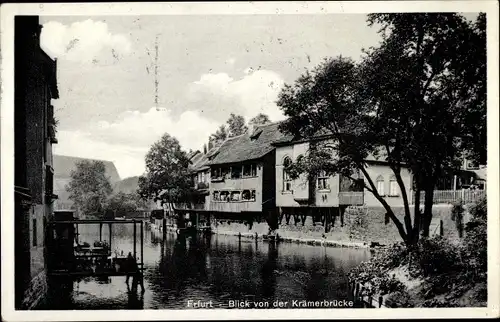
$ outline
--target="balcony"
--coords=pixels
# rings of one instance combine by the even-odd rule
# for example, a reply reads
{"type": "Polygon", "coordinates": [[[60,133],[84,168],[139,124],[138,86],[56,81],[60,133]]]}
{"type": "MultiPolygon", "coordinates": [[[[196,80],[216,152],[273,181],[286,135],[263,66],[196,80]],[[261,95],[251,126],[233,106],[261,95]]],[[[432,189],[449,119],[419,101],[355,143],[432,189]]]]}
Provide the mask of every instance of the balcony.
{"type": "Polygon", "coordinates": [[[201,210],[205,209],[205,205],[204,204],[180,203],[175,203],[174,206],[175,209],[182,210],[201,210]]]}
{"type": "Polygon", "coordinates": [[[351,191],[347,192],[339,192],[339,205],[350,205],[359,206],[364,204],[364,192],[356,192],[351,191]]]}
{"type": "Polygon", "coordinates": [[[195,188],[198,190],[204,190],[209,189],[209,183],[203,182],[198,182],[197,184],[196,182],[195,188]]]}

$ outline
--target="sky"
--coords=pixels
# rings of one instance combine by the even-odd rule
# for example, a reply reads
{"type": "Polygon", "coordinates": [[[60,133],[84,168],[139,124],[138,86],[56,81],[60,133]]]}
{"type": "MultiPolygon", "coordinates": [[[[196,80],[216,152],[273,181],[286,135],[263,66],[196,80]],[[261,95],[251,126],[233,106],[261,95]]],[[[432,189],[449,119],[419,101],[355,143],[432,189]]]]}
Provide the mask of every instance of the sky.
{"type": "Polygon", "coordinates": [[[336,14],[312,15],[278,15],[108,16],[66,16],[42,17],[41,47],[53,58],[57,58],[59,99],[53,101],[58,122],[58,144],[53,147],[56,154],[114,161],[121,178],[143,174],[145,169],[144,158],[151,145],[165,133],[176,137],[184,149],[202,150],[210,135],[233,113],[242,115],[248,120],[259,113],[266,113],[274,122],[285,118],[275,102],[283,85],[292,83],[308,68],[314,67],[325,58],[340,55],[360,60],[362,49],[377,45],[380,39],[376,27],[368,27],[365,14],[336,14]],[[157,73],[155,77],[155,42],[158,46],[157,73]],[[155,78],[158,80],[158,104],[155,103],[155,78]]]}

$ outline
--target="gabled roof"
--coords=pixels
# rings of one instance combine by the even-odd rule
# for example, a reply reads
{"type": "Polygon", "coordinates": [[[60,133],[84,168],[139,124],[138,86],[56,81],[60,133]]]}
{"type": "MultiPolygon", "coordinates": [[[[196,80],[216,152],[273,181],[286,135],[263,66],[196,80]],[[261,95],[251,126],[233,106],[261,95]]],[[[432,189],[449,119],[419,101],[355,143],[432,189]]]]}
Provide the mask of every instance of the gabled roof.
{"type": "Polygon", "coordinates": [[[279,122],[258,126],[255,131],[251,133],[247,133],[225,140],[215,153],[209,157],[209,161],[208,164],[213,165],[220,164],[235,163],[249,160],[253,160],[261,158],[270,152],[274,149],[273,142],[279,141],[284,139],[287,136],[278,130],[279,122]],[[252,134],[260,132],[258,136],[252,134]]]}
{"type": "Polygon", "coordinates": [[[214,147],[205,154],[201,153],[196,154],[191,160],[191,164],[189,166],[189,170],[195,172],[208,169],[209,168],[208,164],[208,160],[209,156],[213,155],[217,151],[219,147],[214,147]]]}
{"type": "Polygon", "coordinates": [[[121,180],[116,168],[113,162],[109,161],[84,158],[70,156],[58,155],[53,155],[54,180],[57,180],[63,178],[71,178],[71,170],[76,170],[76,163],[84,160],[91,161],[102,161],[105,166],[105,170],[106,174],[110,179],[111,185],[121,180]]]}

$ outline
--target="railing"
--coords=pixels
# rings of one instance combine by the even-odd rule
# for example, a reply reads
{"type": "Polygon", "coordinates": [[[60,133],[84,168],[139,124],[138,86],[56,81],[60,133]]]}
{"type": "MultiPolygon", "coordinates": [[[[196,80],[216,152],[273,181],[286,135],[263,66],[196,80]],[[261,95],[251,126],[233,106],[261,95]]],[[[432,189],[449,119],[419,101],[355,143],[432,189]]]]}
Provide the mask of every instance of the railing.
{"type": "MultiPolygon", "coordinates": [[[[460,200],[465,203],[475,202],[486,196],[486,190],[473,190],[463,189],[461,190],[435,190],[433,197],[433,203],[452,203],[457,202],[460,200]]],[[[420,197],[420,203],[422,204],[425,199],[425,192],[422,191],[420,197]]],[[[412,204],[415,200],[415,193],[416,192],[412,191],[412,204]]]]}
{"type": "Polygon", "coordinates": [[[342,205],[363,205],[364,203],[364,192],[354,192],[350,191],[352,192],[339,192],[339,204],[342,205]]]}
{"type": "Polygon", "coordinates": [[[175,203],[174,206],[175,209],[181,209],[185,210],[189,209],[196,210],[201,210],[205,209],[205,205],[203,204],[199,204],[181,203],[175,203]]]}

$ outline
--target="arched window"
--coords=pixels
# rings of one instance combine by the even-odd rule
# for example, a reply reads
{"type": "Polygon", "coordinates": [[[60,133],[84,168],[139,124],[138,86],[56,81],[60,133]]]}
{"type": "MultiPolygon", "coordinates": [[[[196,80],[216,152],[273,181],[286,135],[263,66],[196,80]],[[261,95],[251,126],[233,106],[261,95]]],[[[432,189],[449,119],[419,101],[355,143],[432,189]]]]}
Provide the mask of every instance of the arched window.
{"type": "Polygon", "coordinates": [[[288,171],[287,170],[290,166],[292,163],[292,161],[288,156],[284,158],[283,163],[283,191],[291,191],[292,185],[292,180],[288,171]]]}
{"type": "Polygon", "coordinates": [[[377,177],[376,182],[377,191],[379,195],[384,196],[385,194],[385,184],[384,177],[381,175],[377,177]]]}
{"type": "Polygon", "coordinates": [[[391,176],[389,183],[389,196],[399,196],[399,188],[395,175],[391,176]]]}

